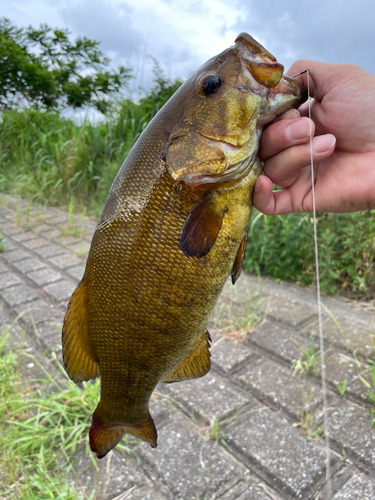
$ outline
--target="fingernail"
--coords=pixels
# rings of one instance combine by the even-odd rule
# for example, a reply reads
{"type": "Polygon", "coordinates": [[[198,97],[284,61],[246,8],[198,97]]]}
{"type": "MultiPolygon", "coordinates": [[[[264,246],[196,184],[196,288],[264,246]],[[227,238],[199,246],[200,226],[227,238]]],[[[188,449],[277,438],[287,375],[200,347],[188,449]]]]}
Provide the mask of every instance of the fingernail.
{"type": "Polygon", "coordinates": [[[254,187],[254,192],[260,192],[262,189],[263,185],[262,174],[257,180],[254,187]]]}
{"type": "Polygon", "coordinates": [[[281,121],[287,119],[296,119],[300,118],[300,114],[298,110],[294,109],[291,109],[276,117],[275,122],[281,121]]]}
{"type": "Polygon", "coordinates": [[[282,114],[281,117],[284,119],[298,119],[300,118],[300,114],[297,109],[290,109],[282,114]]]}
{"type": "Polygon", "coordinates": [[[305,138],[309,136],[310,130],[310,122],[308,118],[301,118],[294,121],[287,127],[286,132],[287,136],[291,141],[300,140],[305,138]]]}
{"type": "Polygon", "coordinates": [[[329,134],[328,135],[318,136],[313,138],[313,141],[312,148],[315,153],[323,153],[329,151],[334,145],[336,141],[335,137],[333,135],[329,134]]]}

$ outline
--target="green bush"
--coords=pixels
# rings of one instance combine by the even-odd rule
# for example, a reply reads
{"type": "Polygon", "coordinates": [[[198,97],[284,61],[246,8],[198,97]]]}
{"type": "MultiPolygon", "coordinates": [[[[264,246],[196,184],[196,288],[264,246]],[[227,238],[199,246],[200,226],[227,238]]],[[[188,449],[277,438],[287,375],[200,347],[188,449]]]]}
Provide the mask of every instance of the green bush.
{"type": "Polygon", "coordinates": [[[1,114],[0,127],[0,191],[19,195],[41,203],[67,206],[72,198],[75,207],[86,208],[97,215],[100,211],[116,174],[134,143],[152,118],[182,83],[178,81],[170,82],[164,78],[157,68],[155,72],[156,77],[153,89],[138,103],[126,99],[113,105],[113,109],[104,121],[94,123],[86,119],[80,125],[56,112],[28,108],[18,111],[9,111],[1,114]]]}
{"type": "MultiPolygon", "coordinates": [[[[319,262],[322,293],[334,294],[338,292],[354,298],[375,298],[375,210],[345,214],[317,213],[317,226],[319,253],[319,262]]],[[[274,217],[263,215],[255,210],[252,218],[244,262],[244,267],[251,272],[260,271],[261,274],[269,275],[281,280],[289,280],[305,286],[315,283],[315,265],[312,214],[291,214],[274,217]]]]}

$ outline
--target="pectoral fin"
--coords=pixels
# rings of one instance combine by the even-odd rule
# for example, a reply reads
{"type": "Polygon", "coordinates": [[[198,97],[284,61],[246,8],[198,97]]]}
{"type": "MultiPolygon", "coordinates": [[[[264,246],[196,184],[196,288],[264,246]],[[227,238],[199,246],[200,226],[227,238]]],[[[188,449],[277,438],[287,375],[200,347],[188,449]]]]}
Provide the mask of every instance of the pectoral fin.
{"type": "Polygon", "coordinates": [[[198,258],[206,256],[210,251],[216,240],[222,225],[223,219],[226,209],[218,207],[215,203],[212,194],[209,194],[195,205],[190,211],[180,233],[180,247],[186,256],[194,256],[198,258]]]}
{"type": "Polygon", "coordinates": [[[199,378],[207,374],[210,369],[210,353],[209,349],[211,338],[209,332],[205,329],[202,334],[200,342],[196,348],[172,371],[163,377],[161,380],[168,383],[191,379],[199,378]]]}
{"type": "Polygon", "coordinates": [[[62,351],[65,368],[70,378],[75,382],[79,382],[95,378],[100,375],[99,366],[97,362],[96,357],[89,343],[87,319],[86,306],[86,294],[83,281],[81,281],[71,297],[65,317],[62,333],[62,351]]]}
{"type": "Polygon", "coordinates": [[[248,234],[246,233],[239,246],[233,266],[231,274],[231,277],[233,286],[241,274],[243,261],[245,253],[246,247],[247,238],[248,234]]]}

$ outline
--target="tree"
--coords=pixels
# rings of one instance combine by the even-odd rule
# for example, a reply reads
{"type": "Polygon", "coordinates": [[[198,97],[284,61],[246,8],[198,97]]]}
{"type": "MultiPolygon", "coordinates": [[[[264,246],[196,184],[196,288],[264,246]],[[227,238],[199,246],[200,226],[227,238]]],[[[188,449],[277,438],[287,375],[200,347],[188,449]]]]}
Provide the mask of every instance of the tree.
{"type": "Polygon", "coordinates": [[[168,78],[158,62],[153,56],[149,56],[153,62],[153,67],[152,71],[154,75],[154,84],[152,87],[140,101],[141,106],[144,110],[145,115],[149,115],[149,121],[173,95],[183,83],[179,78],[172,81],[168,78]]]}
{"type": "Polygon", "coordinates": [[[29,28],[16,28],[8,19],[2,18],[0,22],[0,110],[6,110],[27,103],[50,109],[61,109],[68,106],[78,108],[86,105],[95,107],[102,112],[106,111],[111,96],[119,92],[129,82],[131,70],[121,66],[115,71],[107,70],[110,60],[104,56],[98,47],[100,43],[81,36],[72,42],[69,31],[64,29],[53,29],[43,23],[39,29],[29,28]]]}

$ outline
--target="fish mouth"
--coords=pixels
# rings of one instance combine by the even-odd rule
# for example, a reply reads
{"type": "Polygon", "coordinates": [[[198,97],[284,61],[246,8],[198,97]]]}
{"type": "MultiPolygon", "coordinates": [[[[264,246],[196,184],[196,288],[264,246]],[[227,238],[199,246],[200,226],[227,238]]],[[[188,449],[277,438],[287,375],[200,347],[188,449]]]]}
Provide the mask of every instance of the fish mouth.
{"type": "Polygon", "coordinates": [[[257,137],[251,136],[246,143],[240,145],[236,145],[221,139],[215,139],[204,135],[196,131],[197,135],[208,145],[213,145],[221,151],[222,159],[225,164],[215,172],[209,169],[202,168],[202,164],[197,168],[183,175],[182,172],[173,172],[172,177],[179,181],[183,180],[184,183],[194,190],[201,190],[210,189],[224,185],[228,186],[230,184],[238,181],[245,177],[250,172],[258,154],[258,138],[260,131],[255,133],[257,137]],[[237,161],[232,161],[228,161],[228,153],[235,155],[243,148],[247,149],[249,154],[243,155],[241,159],[237,161]]]}
{"type": "Polygon", "coordinates": [[[236,39],[236,47],[243,67],[247,74],[243,75],[248,81],[248,91],[258,94],[269,103],[269,110],[257,122],[258,127],[262,127],[276,116],[291,108],[297,108],[307,100],[308,96],[307,90],[296,80],[287,76],[283,75],[284,70],[284,66],[277,62],[274,56],[258,42],[246,33],[241,33],[236,39]]]}
{"type": "Polygon", "coordinates": [[[268,95],[268,101],[272,103],[272,102],[277,101],[279,95],[289,98],[288,105],[292,104],[294,107],[298,107],[306,101],[308,97],[308,91],[296,80],[290,77],[283,75],[278,84],[278,85],[269,90],[268,95]]]}
{"type": "Polygon", "coordinates": [[[280,80],[283,74],[284,68],[282,64],[278,63],[275,57],[256,40],[247,33],[244,32],[239,34],[235,41],[237,49],[242,65],[246,67],[250,72],[252,76],[258,84],[268,89],[276,87],[280,80]]]}

